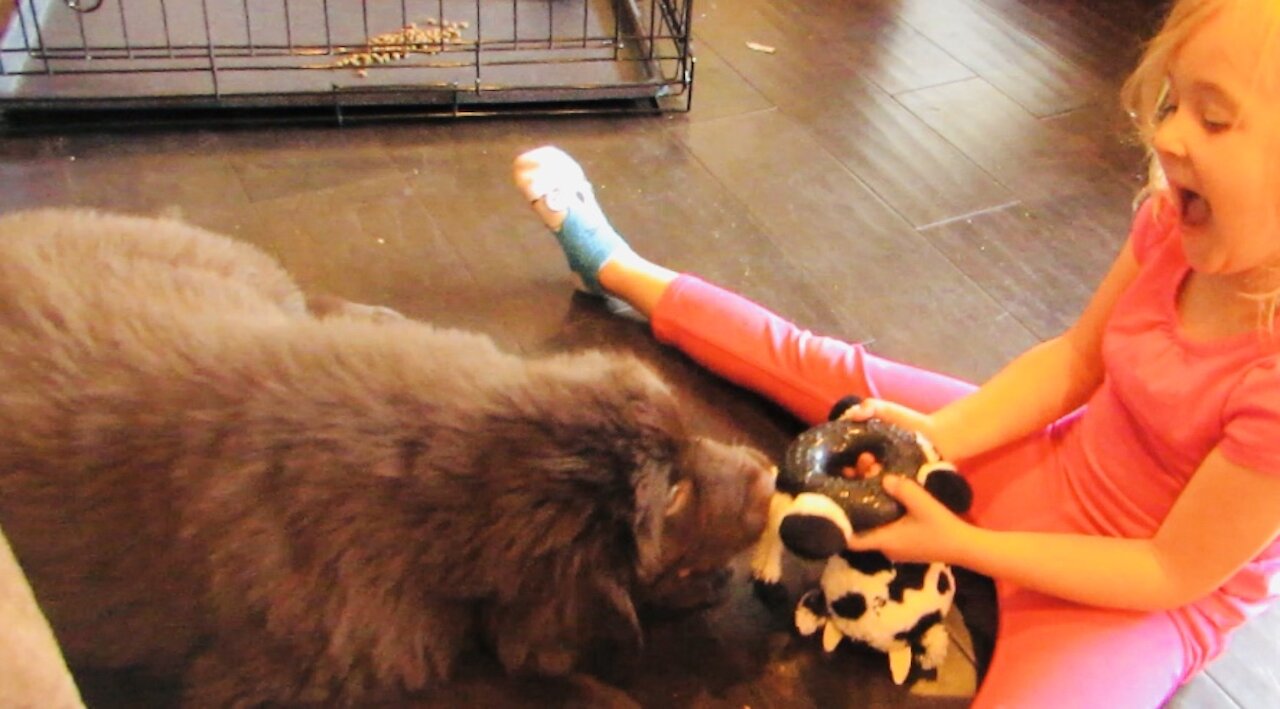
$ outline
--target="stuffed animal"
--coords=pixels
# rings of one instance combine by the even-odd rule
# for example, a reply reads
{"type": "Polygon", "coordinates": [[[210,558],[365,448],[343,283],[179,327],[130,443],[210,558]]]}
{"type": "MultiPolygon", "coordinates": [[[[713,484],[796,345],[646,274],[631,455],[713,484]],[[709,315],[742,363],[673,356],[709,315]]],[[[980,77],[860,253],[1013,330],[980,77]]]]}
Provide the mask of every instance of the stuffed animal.
{"type": "Polygon", "coordinates": [[[780,468],[768,526],[751,563],[757,591],[765,600],[776,600],[786,595],[781,582],[783,549],[809,560],[827,560],[818,587],[803,594],[795,609],[795,627],[805,637],[822,630],[823,650],[833,652],[843,638],[870,646],[888,654],[893,681],[902,685],[914,666],[924,674],[935,674],[945,656],[949,638],[943,622],[955,596],[955,579],[948,564],[894,563],[878,551],[853,552],[846,549],[850,535],[886,524],[901,517],[906,510],[883,490],[884,475],[905,475],[914,479],[957,514],[967,511],[972,499],[971,488],[950,463],[942,460],[924,437],[878,419],[863,421],[843,420],[839,417],[859,399],[847,396],[832,409],[830,421],[805,431],[792,443],[780,468]]]}

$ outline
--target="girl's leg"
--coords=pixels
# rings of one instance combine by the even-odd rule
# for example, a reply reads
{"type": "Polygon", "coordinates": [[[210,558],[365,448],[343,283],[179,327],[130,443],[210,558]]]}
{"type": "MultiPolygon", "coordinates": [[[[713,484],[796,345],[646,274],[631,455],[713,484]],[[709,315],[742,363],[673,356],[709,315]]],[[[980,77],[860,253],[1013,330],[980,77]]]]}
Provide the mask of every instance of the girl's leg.
{"type": "Polygon", "coordinates": [[[1162,706],[1183,681],[1188,663],[1182,639],[1169,615],[1081,606],[1020,589],[1008,589],[998,583],[999,628],[993,659],[972,706],[978,709],[1003,708],[1082,708],[1113,707],[1152,708],[1162,706]]]}
{"type": "Polygon", "coordinates": [[[555,148],[540,148],[517,157],[514,168],[515,181],[562,244],[571,268],[590,292],[621,298],[650,320],[657,339],[677,347],[704,366],[731,381],[771,398],[809,424],[824,420],[832,405],[842,396],[853,394],[889,399],[928,412],[973,390],[970,384],[871,355],[861,346],[815,335],[792,324],[751,301],[690,276],[681,275],[636,255],[610,226],[595,201],[581,168],[567,155],[555,148]]]}
{"type": "Polygon", "coordinates": [[[681,275],[671,282],[650,314],[653,332],[660,341],[675,346],[714,372],[735,383],[758,392],[780,404],[809,425],[824,420],[834,403],[847,394],[888,399],[922,411],[931,411],[972,391],[973,385],[949,377],[872,355],[863,346],[817,335],[800,328],[752,301],[691,276],[681,275]]]}
{"type": "MultiPolygon", "coordinates": [[[[1004,582],[997,582],[994,652],[973,705],[980,708],[1103,707],[1158,708],[1179,685],[1192,663],[1173,620],[1165,613],[1150,613],[1083,606],[1029,591],[1004,582]]],[[[1094,529],[1068,480],[1066,452],[1058,441],[1077,421],[1071,415],[1042,432],[959,464],[974,489],[973,521],[983,528],[1082,533],[1094,529]]],[[[977,651],[981,635],[990,631],[970,625],[977,651]]],[[[967,623],[977,619],[966,607],[960,606],[967,623]]]]}

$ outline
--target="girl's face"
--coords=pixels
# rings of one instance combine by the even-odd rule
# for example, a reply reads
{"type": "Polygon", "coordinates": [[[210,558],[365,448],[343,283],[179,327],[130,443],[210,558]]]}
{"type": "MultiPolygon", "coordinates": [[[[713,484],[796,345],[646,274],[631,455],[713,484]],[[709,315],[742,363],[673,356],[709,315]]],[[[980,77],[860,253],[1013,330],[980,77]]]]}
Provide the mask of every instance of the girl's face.
{"type": "Polygon", "coordinates": [[[1152,143],[1169,184],[1170,195],[1180,217],[1183,246],[1190,265],[1199,272],[1242,278],[1242,286],[1269,267],[1280,264],[1280,100],[1269,76],[1259,72],[1276,70],[1262,66],[1268,23],[1235,3],[1205,22],[1173,53],[1165,96],[1156,116],[1158,126],[1152,143]]]}

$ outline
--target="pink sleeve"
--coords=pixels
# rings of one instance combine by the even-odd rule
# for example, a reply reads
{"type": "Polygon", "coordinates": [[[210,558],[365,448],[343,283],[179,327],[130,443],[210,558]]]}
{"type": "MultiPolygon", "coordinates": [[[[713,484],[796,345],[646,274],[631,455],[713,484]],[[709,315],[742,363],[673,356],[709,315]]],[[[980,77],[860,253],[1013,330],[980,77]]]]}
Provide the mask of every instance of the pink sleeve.
{"type": "Polygon", "coordinates": [[[1146,261],[1148,256],[1169,236],[1176,221],[1176,216],[1168,200],[1157,195],[1148,198],[1137,208],[1131,228],[1130,237],[1137,260],[1141,263],[1146,261]]]}
{"type": "Polygon", "coordinates": [[[1228,402],[1225,414],[1227,419],[1220,447],[1224,455],[1234,463],[1253,469],[1280,475],[1280,361],[1274,358],[1254,368],[1246,374],[1228,402]]]}

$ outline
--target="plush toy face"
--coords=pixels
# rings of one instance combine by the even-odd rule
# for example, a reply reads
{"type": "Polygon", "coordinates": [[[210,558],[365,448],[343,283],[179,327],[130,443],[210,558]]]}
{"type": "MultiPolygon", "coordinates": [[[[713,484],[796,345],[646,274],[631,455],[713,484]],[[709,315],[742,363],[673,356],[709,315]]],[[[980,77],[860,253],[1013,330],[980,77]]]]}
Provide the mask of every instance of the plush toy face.
{"type": "Polygon", "coordinates": [[[832,558],[825,567],[820,583],[827,602],[829,621],[835,623],[845,637],[882,649],[892,648],[899,645],[918,646],[925,631],[934,624],[940,622],[951,607],[955,592],[954,576],[946,564],[893,564],[881,554],[874,552],[843,553],[832,558]]]}
{"type": "Polygon", "coordinates": [[[804,595],[795,609],[795,624],[801,635],[810,635],[822,628],[824,650],[832,652],[844,638],[881,650],[889,655],[892,674],[896,683],[902,683],[913,665],[927,671],[936,669],[945,658],[949,638],[943,622],[954,601],[955,579],[947,564],[894,564],[877,552],[846,552],[831,557],[824,569],[819,587],[804,595]]]}

